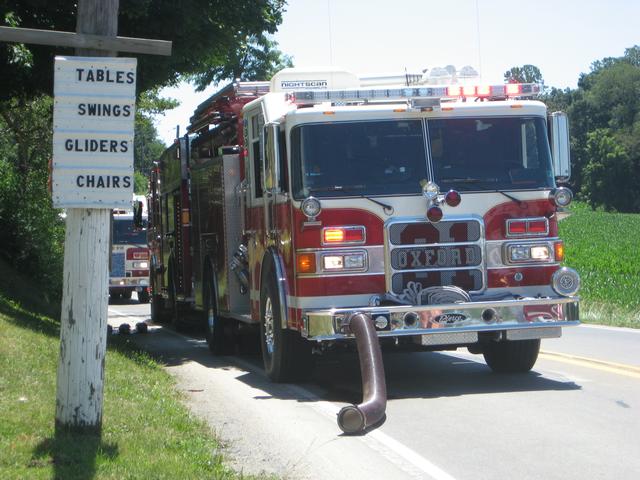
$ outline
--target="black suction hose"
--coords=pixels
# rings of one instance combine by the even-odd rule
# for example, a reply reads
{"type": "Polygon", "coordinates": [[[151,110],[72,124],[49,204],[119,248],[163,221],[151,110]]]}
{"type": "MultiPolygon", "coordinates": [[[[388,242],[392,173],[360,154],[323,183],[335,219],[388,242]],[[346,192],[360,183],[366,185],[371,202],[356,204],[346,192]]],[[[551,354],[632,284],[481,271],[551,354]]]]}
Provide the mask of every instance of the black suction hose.
{"type": "Polygon", "coordinates": [[[363,392],[363,400],[360,404],[343,407],[338,414],[338,424],[342,431],[348,434],[358,433],[382,420],[385,414],[387,398],[384,369],[379,341],[372,321],[368,316],[359,313],[352,316],[350,320],[350,327],[355,337],[360,363],[363,392]]]}

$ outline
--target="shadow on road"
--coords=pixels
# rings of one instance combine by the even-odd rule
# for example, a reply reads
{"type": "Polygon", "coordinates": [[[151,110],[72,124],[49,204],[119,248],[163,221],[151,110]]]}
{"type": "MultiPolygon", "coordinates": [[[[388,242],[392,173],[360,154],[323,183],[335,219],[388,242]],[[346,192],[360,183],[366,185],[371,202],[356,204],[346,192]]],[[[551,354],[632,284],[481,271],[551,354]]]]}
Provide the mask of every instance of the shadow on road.
{"type": "MultiPolygon", "coordinates": [[[[305,388],[296,388],[290,385],[274,384],[267,379],[262,370],[260,355],[247,355],[215,357],[211,355],[203,338],[180,335],[161,329],[150,335],[136,337],[136,343],[168,366],[174,366],[193,361],[208,368],[223,369],[245,369],[247,373],[237,376],[239,380],[268,394],[257,398],[293,399],[301,402],[318,400],[357,403],[361,401],[361,380],[357,352],[327,354],[319,358],[314,372],[309,382],[302,384],[305,388]],[[308,391],[314,395],[309,397],[308,391]]],[[[455,397],[465,395],[516,392],[555,391],[566,391],[582,389],[576,382],[559,380],[543,376],[534,370],[526,374],[494,374],[481,360],[482,356],[456,355],[444,352],[414,352],[410,353],[384,353],[386,379],[389,399],[455,397]]]]}

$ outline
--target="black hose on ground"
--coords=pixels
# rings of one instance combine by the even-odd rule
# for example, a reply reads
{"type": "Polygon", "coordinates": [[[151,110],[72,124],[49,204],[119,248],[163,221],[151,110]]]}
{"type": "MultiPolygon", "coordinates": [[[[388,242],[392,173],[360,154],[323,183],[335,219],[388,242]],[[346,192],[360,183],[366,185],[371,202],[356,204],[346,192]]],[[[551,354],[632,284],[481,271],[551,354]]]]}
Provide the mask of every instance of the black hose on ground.
{"type": "Polygon", "coordinates": [[[377,335],[372,320],[365,315],[359,313],[352,316],[350,320],[350,327],[355,337],[360,363],[363,391],[363,400],[360,404],[343,407],[338,414],[338,424],[342,431],[348,434],[358,433],[382,420],[385,414],[387,398],[385,376],[381,350],[377,335]]]}

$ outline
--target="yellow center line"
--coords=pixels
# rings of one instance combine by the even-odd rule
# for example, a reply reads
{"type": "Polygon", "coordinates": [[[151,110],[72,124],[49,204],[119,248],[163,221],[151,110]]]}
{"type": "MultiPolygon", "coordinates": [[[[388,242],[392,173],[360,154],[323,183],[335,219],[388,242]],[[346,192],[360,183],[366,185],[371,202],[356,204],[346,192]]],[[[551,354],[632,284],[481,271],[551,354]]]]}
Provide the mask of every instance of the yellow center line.
{"type": "Polygon", "coordinates": [[[584,367],[621,375],[640,379],[640,367],[630,365],[604,361],[592,358],[547,351],[540,351],[540,357],[550,360],[553,360],[584,367]]]}

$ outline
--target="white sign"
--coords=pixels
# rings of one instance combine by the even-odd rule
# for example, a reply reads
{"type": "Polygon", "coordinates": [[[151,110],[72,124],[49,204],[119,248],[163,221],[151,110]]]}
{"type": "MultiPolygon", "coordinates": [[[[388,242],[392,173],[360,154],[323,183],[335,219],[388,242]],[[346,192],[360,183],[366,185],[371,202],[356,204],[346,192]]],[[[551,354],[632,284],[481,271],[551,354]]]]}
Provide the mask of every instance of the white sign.
{"type": "Polygon", "coordinates": [[[52,193],[54,206],[60,208],[103,208],[130,207],[134,184],[133,171],[136,69],[137,60],[133,58],[91,57],[68,57],[56,56],[55,61],[54,88],[54,111],[52,193]]]}

